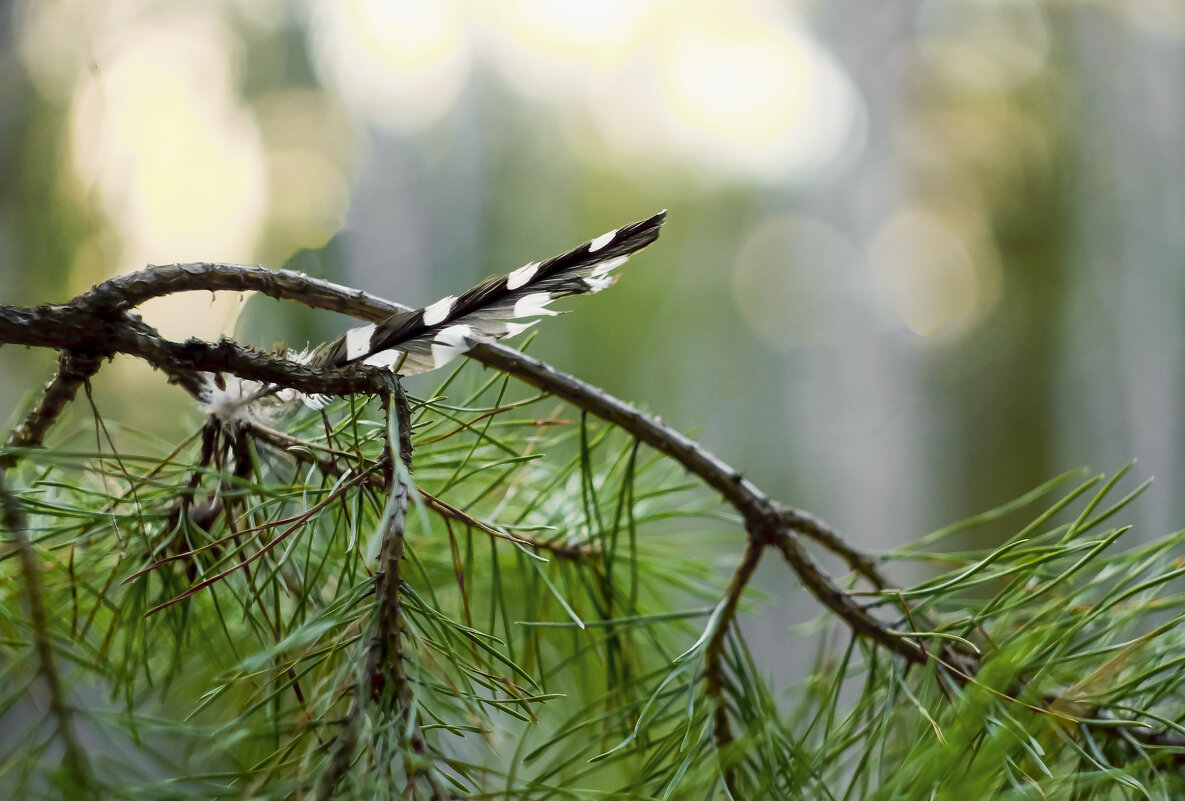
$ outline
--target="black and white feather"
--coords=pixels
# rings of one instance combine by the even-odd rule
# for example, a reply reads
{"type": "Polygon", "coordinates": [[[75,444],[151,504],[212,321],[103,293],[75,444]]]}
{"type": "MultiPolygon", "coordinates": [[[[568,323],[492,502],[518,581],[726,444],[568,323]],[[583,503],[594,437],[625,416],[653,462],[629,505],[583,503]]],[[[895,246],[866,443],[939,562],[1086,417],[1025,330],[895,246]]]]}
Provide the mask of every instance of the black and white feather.
{"type": "Polygon", "coordinates": [[[361,326],[317,350],[311,362],[325,366],[340,366],[358,362],[408,375],[434,370],[476,345],[516,335],[535,324],[542,317],[560,313],[547,307],[552,301],[566,296],[599,292],[613,284],[617,277],[610,274],[633,254],[656,240],[665,218],[665,210],[649,218],[609,232],[563,254],[542,262],[532,262],[504,276],[489,279],[459,296],[449,296],[421,309],[394,314],[381,323],[361,326]]]}
{"type": "MultiPolygon", "coordinates": [[[[315,366],[337,367],[359,362],[408,376],[435,369],[480,343],[492,342],[521,333],[544,317],[559,314],[548,305],[561,297],[600,292],[617,280],[611,273],[633,254],[656,240],[666,216],[665,210],[649,218],[611,231],[563,254],[542,262],[532,262],[504,276],[489,279],[459,296],[449,296],[418,310],[395,313],[380,323],[354,328],[338,339],[292,357],[315,366]]],[[[233,377],[209,376],[200,403],[202,409],[227,423],[255,420],[268,423],[289,413],[302,400],[307,406],[322,408],[331,400],[328,396],[304,394],[233,377]]]]}

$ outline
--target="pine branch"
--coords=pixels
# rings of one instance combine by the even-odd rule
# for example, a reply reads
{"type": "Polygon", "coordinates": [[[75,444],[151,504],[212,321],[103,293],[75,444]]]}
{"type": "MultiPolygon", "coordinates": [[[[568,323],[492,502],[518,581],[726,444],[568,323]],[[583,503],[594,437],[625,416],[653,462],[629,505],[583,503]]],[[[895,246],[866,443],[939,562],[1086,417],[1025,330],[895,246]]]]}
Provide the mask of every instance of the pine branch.
{"type": "Polygon", "coordinates": [[[125,313],[112,313],[101,308],[73,304],[62,306],[43,306],[30,309],[0,305],[0,343],[46,347],[88,354],[88,359],[102,359],[118,354],[134,356],[167,373],[196,396],[199,391],[198,373],[229,373],[248,379],[309,392],[319,392],[327,394],[381,393],[383,370],[354,365],[331,369],[314,368],[286,359],[241,347],[229,340],[209,344],[194,338],[178,344],[162,338],[153,328],[125,313]]]}
{"type": "MultiPolygon", "coordinates": [[[[571,544],[544,540],[525,534],[514,534],[494,527],[437,497],[420,486],[415,489],[427,507],[444,519],[451,520],[480,531],[492,537],[508,541],[539,551],[549,553],[560,559],[576,561],[599,554],[598,543],[581,543],[571,544]]],[[[314,463],[322,474],[340,478],[345,470],[330,459],[316,457],[316,451],[333,452],[329,448],[286,434],[253,421],[247,429],[251,436],[275,448],[280,452],[302,463],[314,463]]],[[[366,467],[370,466],[363,460],[358,460],[355,454],[338,451],[334,455],[366,467]]],[[[372,485],[381,490],[386,490],[386,481],[380,473],[371,473],[372,485]]]]}
{"type": "Polygon", "coordinates": [[[102,361],[91,354],[66,350],[60,352],[58,371],[43,391],[37,402],[23,421],[13,429],[6,446],[8,452],[0,454],[0,472],[11,468],[18,460],[17,449],[38,447],[43,443],[45,434],[58,418],[64,408],[74,397],[79,387],[98,371],[102,361]]]}
{"type": "Polygon", "coordinates": [[[28,536],[25,515],[18,501],[7,484],[6,474],[17,462],[19,449],[41,446],[46,433],[82,385],[99,369],[100,361],[92,356],[63,350],[59,359],[59,369],[25,419],[11,431],[6,448],[11,450],[0,454],[0,520],[12,535],[17,551],[26,593],[40,673],[48,687],[51,712],[64,748],[63,762],[74,791],[89,797],[97,797],[93,775],[85,753],[76,736],[72,713],[60,676],[45,608],[44,593],[37,556],[28,536]]]}
{"type": "Polygon", "coordinates": [[[67,700],[54,650],[53,639],[45,607],[44,592],[36,553],[28,535],[24,513],[18,501],[7,484],[4,469],[0,469],[0,520],[12,535],[18,555],[27,601],[38,663],[38,670],[49,691],[50,714],[53,718],[64,749],[63,762],[71,791],[86,798],[99,798],[89,762],[76,734],[71,706],[67,700]]]}
{"type": "MultiPolygon", "coordinates": [[[[108,281],[64,305],[24,309],[0,306],[0,341],[62,349],[62,367],[29,417],[11,436],[10,446],[36,446],[73,393],[112,354],[125,353],[145,360],[195,392],[200,388],[200,372],[223,372],[308,393],[384,395],[392,379],[388,372],[348,366],[332,369],[310,366],[245,349],[229,341],[170,343],[132,314],[130,308],[150,298],[185,290],[253,290],[377,322],[408,309],[359,292],[297,274],[230,265],[194,264],[151,269],[108,281]]],[[[799,540],[806,537],[833,553],[886,597],[896,598],[914,630],[923,622],[919,606],[910,606],[881,572],[876,561],[851,546],[826,523],[806,513],[782,506],[728,465],[690,439],[622,401],[544,363],[500,345],[485,344],[468,352],[476,359],[602,419],[681,465],[722,497],[744,519],[746,552],[726,591],[704,653],[707,696],[715,701],[711,731],[718,750],[734,741],[728,706],[724,701],[726,647],[739,600],[765,547],[773,547],[816,599],[859,637],[889,651],[909,665],[929,664],[956,683],[975,688],[982,663],[941,639],[933,655],[919,640],[935,634],[904,635],[876,618],[819,568],[799,540]]],[[[389,676],[411,751],[426,759],[429,754],[414,709],[412,688],[403,667],[404,630],[400,581],[408,483],[390,459],[369,464],[394,468],[382,481],[352,478],[348,486],[365,483],[389,490],[375,590],[379,601],[366,676],[389,676]]],[[[1098,705],[1087,710],[1093,719],[1078,719],[1081,728],[1151,747],[1185,747],[1185,739],[1175,731],[1124,725],[1110,709],[1098,705]]],[[[360,685],[354,692],[346,720],[319,786],[320,797],[328,797],[344,775],[357,744],[358,725],[369,697],[360,685]]],[[[436,513],[494,535],[498,533],[461,509],[425,493],[428,504],[436,513]]],[[[32,546],[14,529],[30,599],[40,597],[32,546]]],[[[410,460],[410,417],[397,385],[394,416],[399,420],[400,452],[410,460]]],[[[434,799],[449,797],[431,768],[419,773],[421,763],[407,763],[408,782],[427,781],[434,799]]],[[[69,714],[63,700],[54,707],[64,742],[69,739],[69,714]]],[[[302,454],[297,459],[314,458],[323,475],[343,475],[333,460],[302,454]]],[[[1050,694],[1030,709],[1055,713],[1065,700],[1050,694]]],[[[167,603],[172,603],[242,567],[244,560],[167,603]]],[[[551,547],[552,553],[579,562],[601,553],[578,550],[568,554],[551,547]]],[[[1024,676],[1001,697],[1019,698],[1030,677],[1024,676]]],[[[15,498],[5,489],[6,521],[11,529],[15,498]]],[[[731,765],[723,776],[730,793],[739,786],[731,765]]],[[[16,463],[15,450],[2,455],[5,467],[16,463]]],[[[263,558],[278,539],[249,558],[263,558]]],[[[41,658],[42,669],[56,675],[46,658],[41,658]]],[[[531,547],[544,548],[551,544],[520,540],[531,547]]],[[[272,444],[283,449],[292,444],[272,438],[272,444]]],[[[84,761],[69,770],[87,771],[84,761]]],[[[268,440],[262,428],[251,435],[268,440]]],[[[388,433],[388,453],[395,447],[388,433]]]]}
{"type": "MultiPolygon", "coordinates": [[[[853,549],[839,546],[843,539],[822,521],[801,511],[779,506],[737,471],[684,435],[607,393],[520,352],[498,344],[482,344],[469,351],[469,356],[552,394],[633,434],[636,438],[683,465],[690,472],[700,477],[742,515],[751,536],[767,536],[759,533],[779,531],[802,534],[833,550],[880,587],[889,584],[867,557],[857,558],[853,549]]],[[[350,288],[284,270],[270,271],[257,267],[212,263],[187,263],[147,269],[108,280],[68,304],[85,315],[98,315],[126,309],[149,299],[182,291],[257,291],[279,299],[295,300],[311,307],[333,310],[376,323],[411,309],[350,288]]],[[[197,368],[209,370],[223,369],[252,379],[285,385],[307,392],[342,392],[340,385],[297,383],[306,374],[294,363],[290,372],[262,354],[249,354],[262,362],[197,368]],[[260,365],[277,366],[276,373],[264,373],[260,365]],[[249,365],[253,372],[239,372],[239,367],[249,365]]],[[[800,578],[816,598],[842,617],[852,611],[834,600],[843,594],[809,559],[792,563],[800,578]]],[[[847,622],[855,629],[867,634],[871,619],[860,615],[847,622]]],[[[877,625],[879,642],[895,638],[885,627],[877,625]]],[[[0,307],[0,342],[7,336],[4,326],[4,307],[0,307]]],[[[202,350],[192,339],[187,345],[202,350]]]]}
{"type": "Polygon", "coordinates": [[[348,768],[355,750],[364,707],[374,695],[383,696],[389,681],[400,719],[396,729],[400,740],[418,759],[404,759],[409,789],[421,778],[428,784],[432,801],[448,801],[451,797],[435,774],[419,722],[410,681],[404,666],[407,657],[403,647],[405,623],[401,595],[405,524],[410,482],[407,477],[412,469],[411,419],[405,395],[397,378],[392,378],[390,392],[382,397],[390,422],[386,438],[384,463],[388,465],[387,484],[391,489],[383,519],[383,530],[375,583],[375,595],[378,602],[364,670],[354,690],[346,720],[329,763],[318,785],[315,797],[321,801],[330,799],[348,768]],[[399,464],[395,464],[393,452],[399,450],[399,464]],[[419,760],[428,764],[426,768],[419,765],[419,760]]]}

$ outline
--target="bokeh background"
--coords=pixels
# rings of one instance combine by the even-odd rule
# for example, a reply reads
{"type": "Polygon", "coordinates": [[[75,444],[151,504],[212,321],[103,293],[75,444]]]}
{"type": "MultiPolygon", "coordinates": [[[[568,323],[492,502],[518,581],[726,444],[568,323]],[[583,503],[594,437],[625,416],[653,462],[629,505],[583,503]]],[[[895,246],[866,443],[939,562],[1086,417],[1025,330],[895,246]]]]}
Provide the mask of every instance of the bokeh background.
{"type": "MultiPolygon", "coordinates": [[[[612,291],[570,304],[579,312],[544,321],[533,352],[690,432],[776,497],[826,517],[864,548],[887,548],[1018,495],[1070,466],[1112,471],[1138,456],[1136,473],[1158,481],[1133,514],[1148,537],[1185,526],[1185,358],[1185,4],[1177,0],[827,0],[488,0],[221,0],[205,2],[36,0],[0,5],[0,303],[59,302],[98,281],[152,263],[204,260],[286,265],[417,306],[669,207],[663,239],[628,265],[612,291]]],[[[173,338],[231,333],[258,344],[314,342],[342,331],[345,322],[263,300],[192,294],[148,306],[145,317],[173,338]]],[[[107,413],[165,433],[192,430],[196,413],[182,395],[140,365],[124,360],[101,375],[98,398],[107,413]]],[[[0,417],[13,414],[52,372],[52,354],[0,347],[0,417]]]]}

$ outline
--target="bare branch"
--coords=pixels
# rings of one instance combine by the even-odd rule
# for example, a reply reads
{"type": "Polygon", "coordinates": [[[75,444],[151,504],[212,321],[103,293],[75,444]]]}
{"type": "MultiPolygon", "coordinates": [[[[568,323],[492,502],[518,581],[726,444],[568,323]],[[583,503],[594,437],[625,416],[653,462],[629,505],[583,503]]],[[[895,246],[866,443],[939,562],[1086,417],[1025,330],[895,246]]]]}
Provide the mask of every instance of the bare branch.
{"type": "MultiPolygon", "coordinates": [[[[102,361],[93,355],[64,350],[60,355],[58,372],[45,388],[39,400],[23,421],[14,428],[5,447],[11,449],[38,447],[43,443],[45,435],[65,407],[74,397],[78,388],[97,372],[102,361]]],[[[0,470],[6,470],[15,465],[19,458],[18,454],[11,451],[0,455],[0,470]]]]}
{"type": "Polygon", "coordinates": [[[296,389],[304,392],[328,394],[379,393],[389,374],[373,368],[354,366],[332,369],[319,369],[269,354],[242,347],[227,339],[212,344],[192,338],[181,344],[164,339],[150,326],[126,313],[111,313],[72,304],[63,306],[45,306],[29,309],[0,306],[0,342],[87,352],[98,359],[120,353],[140,358],[183,383],[192,392],[197,392],[196,373],[228,372],[249,379],[296,389]]]}
{"type": "Polygon", "coordinates": [[[911,662],[920,664],[929,661],[929,654],[913,641],[892,632],[857,603],[845,592],[830,582],[795,538],[784,531],[774,532],[772,544],[781,551],[787,563],[817,600],[847,623],[856,635],[868,638],[911,662]]]}
{"type": "Polygon", "coordinates": [[[894,585],[879,570],[874,560],[864,553],[852,547],[832,528],[815,516],[800,510],[783,508],[781,511],[782,521],[787,528],[817,543],[841,558],[849,568],[863,577],[878,589],[888,589],[894,585]]]}

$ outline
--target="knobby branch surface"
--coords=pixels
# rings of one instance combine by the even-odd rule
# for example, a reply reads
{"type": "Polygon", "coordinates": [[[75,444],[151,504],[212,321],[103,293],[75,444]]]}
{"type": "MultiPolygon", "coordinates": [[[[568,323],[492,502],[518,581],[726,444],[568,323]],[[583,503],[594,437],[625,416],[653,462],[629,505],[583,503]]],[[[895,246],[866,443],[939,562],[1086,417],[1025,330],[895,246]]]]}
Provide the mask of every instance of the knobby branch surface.
{"type": "Polygon", "coordinates": [[[155,329],[128,313],[69,304],[61,306],[44,306],[28,309],[0,306],[0,343],[47,347],[84,353],[99,359],[121,354],[137,357],[163,371],[196,396],[202,387],[201,374],[226,372],[264,383],[271,383],[310,393],[346,394],[357,393],[379,394],[384,384],[383,370],[355,366],[333,370],[321,370],[270,354],[242,347],[229,340],[210,343],[191,338],[182,344],[166,340],[155,329]]]}

